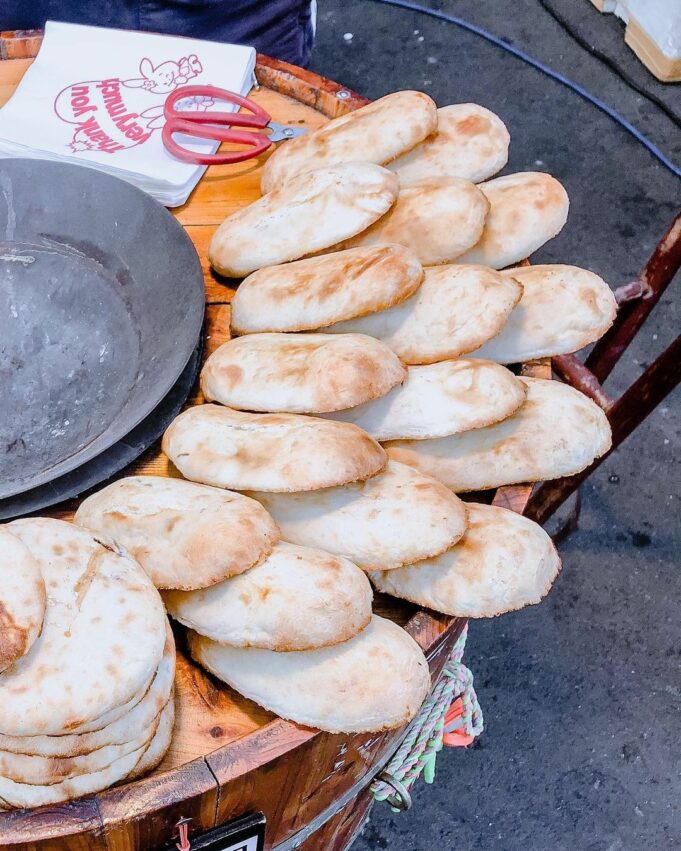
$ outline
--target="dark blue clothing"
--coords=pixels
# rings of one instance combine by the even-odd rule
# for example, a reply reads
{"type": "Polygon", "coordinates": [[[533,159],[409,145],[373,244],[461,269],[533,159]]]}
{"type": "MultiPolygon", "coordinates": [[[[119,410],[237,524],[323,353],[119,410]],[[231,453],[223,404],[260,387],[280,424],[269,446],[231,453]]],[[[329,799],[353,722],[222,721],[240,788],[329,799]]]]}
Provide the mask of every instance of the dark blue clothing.
{"type": "Polygon", "coordinates": [[[242,44],[253,46],[260,52],[303,66],[308,63],[313,40],[310,0],[0,0],[0,30],[43,28],[46,20],[51,19],[77,23],[148,31],[242,44]]]}

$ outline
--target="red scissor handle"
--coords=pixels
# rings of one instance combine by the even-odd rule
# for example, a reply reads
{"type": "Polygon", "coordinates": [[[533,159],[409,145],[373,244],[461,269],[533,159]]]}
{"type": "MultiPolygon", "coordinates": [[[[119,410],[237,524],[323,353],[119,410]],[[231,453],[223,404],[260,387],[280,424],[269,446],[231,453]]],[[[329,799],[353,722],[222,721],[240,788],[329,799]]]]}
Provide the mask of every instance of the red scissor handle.
{"type": "Polygon", "coordinates": [[[263,129],[267,127],[272,117],[254,101],[233,92],[211,86],[184,86],[169,95],[164,104],[164,114],[166,121],[162,131],[162,140],[167,150],[175,157],[185,162],[204,165],[236,163],[257,157],[273,144],[264,134],[230,129],[234,127],[249,127],[263,129]],[[188,150],[177,143],[173,137],[173,133],[183,133],[189,136],[247,145],[246,149],[212,154],[203,154],[188,150]],[[208,97],[229,102],[250,110],[250,114],[213,111],[199,112],[175,109],[176,102],[193,97],[208,97]]]}
{"type": "Polygon", "coordinates": [[[164,106],[164,114],[167,120],[182,118],[193,121],[197,123],[220,124],[243,127],[266,128],[272,117],[260,106],[250,99],[228,90],[212,86],[185,86],[176,90],[167,97],[164,106]],[[182,111],[176,111],[175,106],[177,102],[191,97],[210,97],[214,99],[228,102],[249,110],[251,114],[215,111],[201,113],[182,111]]]}
{"type": "Polygon", "coordinates": [[[190,163],[206,165],[236,163],[257,157],[271,146],[272,142],[264,135],[252,132],[235,130],[205,123],[196,126],[197,122],[178,118],[168,122],[164,126],[162,132],[162,140],[167,150],[178,159],[190,163]],[[191,136],[247,145],[246,150],[228,151],[212,154],[203,154],[184,148],[174,140],[172,133],[184,133],[191,136]]]}

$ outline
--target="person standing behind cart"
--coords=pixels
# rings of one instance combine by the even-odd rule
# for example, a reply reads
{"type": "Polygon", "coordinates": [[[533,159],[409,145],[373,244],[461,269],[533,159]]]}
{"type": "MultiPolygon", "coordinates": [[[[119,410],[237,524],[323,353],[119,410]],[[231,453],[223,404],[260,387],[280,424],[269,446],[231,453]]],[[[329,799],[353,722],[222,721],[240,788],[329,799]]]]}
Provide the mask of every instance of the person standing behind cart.
{"type": "Polygon", "coordinates": [[[91,25],[148,31],[253,46],[260,52],[305,67],[309,62],[315,32],[316,0],[104,0],[6,0],[0,0],[0,30],[42,29],[48,19],[91,25]]]}

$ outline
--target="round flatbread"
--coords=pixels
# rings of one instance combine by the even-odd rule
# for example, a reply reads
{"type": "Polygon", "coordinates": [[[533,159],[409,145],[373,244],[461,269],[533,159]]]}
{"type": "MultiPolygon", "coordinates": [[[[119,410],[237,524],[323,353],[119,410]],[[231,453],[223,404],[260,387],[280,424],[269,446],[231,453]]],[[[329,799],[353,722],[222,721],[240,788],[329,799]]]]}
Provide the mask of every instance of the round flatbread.
{"type": "Polygon", "coordinates": [[[612,441],[610,425],[604,412],[581,392],[557,381],[521,378],[527,386],[527,399],[512,416],[500,423],[452,436],[431,440],[388,442],[385,447],[391,459],[410,465],[437,478],[456,492],[476,491],[510,484],[548,480],[578,473],[610,449],[612,441]]]}
{"type": "Polygon", "coordinates": [[[324,250],[364,230],[387,212],[397,198],[399,183],[398,177],[380,166],[365,162],[353,162],[313,171],[296,177],[250,205],[232,214],[218,227],[209,244],[208,257],[212,266],[221,274],[234,277],[243,277],[260,268],[290,261],[324,250]]]}
{"type": "Polygon", "coordinates": [[[526,258],[560,232],[567,220],[569,205],[568,195],[560,182],[548,174],[537,172],[522,172],[496,178],[478,186],[489,200],[490,210],[481,238],[478,243],[459,257],[458,263],[479,263],[495,269],[501,269],[517,263],[526,258]]]}
{"type": "Polygon", "coordinates": [[[423,278],[423,268],[414,253],[399,244],[369,246],[341,251],[262,269],[248,276],[239,286],[231,303],[231,332],[236,335],[263,332],[289,332],[311,330],[333,323],[392,307],[412,295],[418,288],[423,278]]]}
{"type": "Polygon", "coordinates": [[[412,250],[424,266],[449,263],[468,252],[481,238],[489,208],[489,203],[486,197],[475,184],[458,178],[442,177],[433,177],[414,183],[400,189],[399,197],[388,213],[372,225],[337,247],[344,248],[381,243],[398,243],[412,250]]]}
{"type": "Polygon", "coordinates": [[[325,488],[369,478],[385,467],[386,457],[379,444],[356,426],[294,414],[251,414],[215,405],[199,405],[191,408],[179,415],[165,433],[162,444],[163,450],[186,478],[215,486],[235,489],[291,492],[325,488]]]}
{"type": "Polygon", "coordinates": [[[263,563],[244,574],[203,590],[187,592],[170,591],[164,594],[164,601],[170,614],[186,626],[218,642],[243,647],[257,647],[280,651],[306,650],[340,643],[353,637],[367,625],[371,617],[371,588],[365,574],[350,561],[321,550],[281,542],[263,563]]]}
{"type": "Polygon", "coordinates": [[[155,673],[130,700],[111,709],[91,721],[76,725],[68,732],[71,734],[79,734],[98,733],[105,730],[129,714],[129,713],[143,698],[150,688],[154,680],[155,673]]]}
{"type": "Polygon", "coordinates": [[[272,494],[259,492],[251,494],[264,504],[277,520],[286,539],[301,545],[322,548],[337,555],[346,557],[364,569],[391,569],[415,562],[439,553],[454,545],[464,533],[466,525],[466,512],[464,504],[439,482],[404,465],[390,462],[383,473],[365,482],[310,493],[272,494]]]}
{"type": "Polygon", "coordinates": [[[113,745],[108,745],[90,752],[65,758],[46,757],[38,755],[8,752],[0,752],[0,777],[24,784],[50,786],[83,775],[91,774],[105,769],[118,760],[149,745],[158,724],[158,715],[150,725],[137,731],[130,741],[113,745]]]}
{"type": "Polygon", "coordinates": [[[100,730],[89,733],[15,737],[0,734],[0,750],[4,752],[27,754],[64,759],[92,752],[102,748],[123,744],[131,740],[137,733],[150,727],[170,698],[172,693],[175,673],[175,643],[169,624],[166,629],[167,637],[161,662],[148,689],[138,702],[122,717],[100,730]]]}
{"type": "Polygon", "coordinates": [[[549,535],[536,523],[514,512],[493,506],[467,503],[468,527],[464,536],[455,546],[434,558],[397,570],[371,573],[371,581],[378,590],[451,616],[472,618],[491,617],[537,603],[548,593],[560,569],[561,562],[549,535]]]}
{"type": "Polygon", "coordinates": [[[596,274],[573,266],[559,265],[538,265],[510,269],[503,273],[520,282],[523,288],[522,298],[499,334],[473,353],[472,357],[482,357],[502,363],[513,363],[574,352],[599,339],[610,327],[617,313],[617,304],[613,293],[607,284],[596,274]]]}
{"type": "Polygon", "coordinates": [[[161,714],[155,735],[135,767],[126,777],[127,781],[135,780],[149,773],[161,763],[171,745],[175,720],[175,701],[171,698],[161,714]]]}
{"type": "Polygon", "coordinates": [[[474,350],[499,333],[522,295],[522,287],[516,280],[486,267],[471,265],[445,265],[425,269],[424,281],[414,295],[394,307],[324,328],[327,333],[357,332],[373,336],[385,343],[407,364],[425,364],[455,358],[474,350]]]}
{"type": "Polygon", "coordinates": [[[42,633],[29,652],[10,669],[0,674],[0,732],[12,736],[55,735],[71,732],[130,700],[151,680],[161,660],[166,639],[166,616],[160,596],[140,566],[113,544],[69,523],[47,518],[16,520],[9,527],[23,541],[39,564],[47,588],[48,600],[42,633]]]}
{"type": "Polygon", "coordinates": [[[238,648],[222,645],[191,631],[188,636],[191,655],[209,671],[248,698],[284,718],[329,732],[363,732],[387,730],[407,724],[415,715],[431,687],[427,660],[414,640],[398,624],[374,615],[366,629],[342,644],[316,650],[282,653],[267,650],[238,648]]]}
{"type": "Polygon", "coordinates": [[[445,436],[486,426],[504,419],[516,411],[526,398],[526,386],[506,368],[489,361],[477,360],[451,360],[427,365],[409,367],[406,380],[383,397],[347,410],[327,415],[333,419],[356,424],[379,441],[399,439],[425,439],[445,436]]]}
{"type": "Polygon", "coordinates": [[[161,761],[171,742],[174,719],[174,700],[171,698],[159,716],[155,734],[146,745],[119,758],[103,769],[92,773],[75,776],[51,785],[43,785],[20,783],[0,776],[0,809],[30,808],[57,804],[101,791],[125,779],[134,779],[150,771],[161,761]]]}
{"type": "Polygon", "coordinates": [[[447,105],[437,110],[437,130],[410,151],[389,163],[387,167],[399,175],[401,185],[442,175],[461,178],[477,183],[492,177],[507,164],[510,138],[507,128],[497,115],[484,107],[473,103],[447,105]]]}
{"type": "Polygon", "coordinates": [[[207,587],[249,569],[267,557],[279,538],[279,529],[260,504],[239,494],[173,478],[150,476],[135,476],[120,479],[84,500],[76,513],[75,522],[94,531],[110,536],[129,551],[151,578],[157,588],[193,589],[207,587]]]}
{"type": "Polygon", "coordinates": [[[23,542],[4,525],[0,530],[0,672],[4,671],[27,653],[38,637],[42,628],[46,605],[46,591],[39,565],[23,542]]]}
{"type": "Polygon", "coordinates": [[[6,809],[25,809],[56,804],[101,791],[126,778],[139,762],[150,743],[143,746],[116,760],[104,768],[92,773],[78,775],[50,785],[19,783],[8,778],[0,776],[0,807],[6,809]]]}
{"type": "Polygon", "coordinates": [[[437,109],[433,100],[424,93],[409,90],[391,93],[352,112],[332,120],[320,128],[288,141],[277,147],[265,164],[261,178],[261,188],[264,193],[270,192],[295,175],[317,168],[355,160],[361,152],[362,161],[383,164],[409,150],[437,129],[437,109]]]}
{"type": "Polygon", "coordinates": [[[359,334],[342,335],[265,333],[236,338],[224,343],[208,359],[201,373],[201,388],[205,399],[238,409],[260,412],[321,413],[352,407],[382,396],[406,378],[406,369],[391,349],[374,338],[359,334]]]}

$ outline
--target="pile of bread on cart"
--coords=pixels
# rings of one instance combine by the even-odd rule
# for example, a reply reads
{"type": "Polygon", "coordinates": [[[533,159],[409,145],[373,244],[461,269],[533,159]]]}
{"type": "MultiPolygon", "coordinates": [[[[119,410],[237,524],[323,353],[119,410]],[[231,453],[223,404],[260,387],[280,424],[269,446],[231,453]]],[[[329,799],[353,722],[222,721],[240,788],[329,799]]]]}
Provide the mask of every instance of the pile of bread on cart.
{"type": "Polygon", "coordinates": [[[546,531],[518,514],[456,495],[578,473],[611,447],[606,415],[591,400],[561,382],[517,376],[507,365],[578,350],[603,335],[617,308],[610,288],[594,273],[567,265],[515,266],[557,233],[567,220],[568,198],[559,181],[544,173],[521,173],[489,179],[506,164],[509,136],[501,120],[482,106],[461,104],[439,108],[421,92],[397,92],[279,147],[262,169],[262,198],[231,215],[216,231],[209,249],[210,264],[222,275],[243,278],[232,304],[232,338],[209,357],[200,376],[205,402],[181,412],[165,434],[162,448],[179,472],[176,478],[128,476],[83,500],[72,523],[48,518],[25,518],[0,527],[0,809],[58,803],[142,775],[160,763],[172,739],[175,648],[166,613],[185,628],[190,655],[217,678],[281,717],[332,732],[379,731],[407,724],[431,688],[427,662],[419,646],[399,625],[372,613],[372,588],[448,615],[485,618],[536,603],[548,592],[561,564],[546,531]]]}

